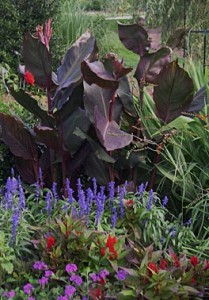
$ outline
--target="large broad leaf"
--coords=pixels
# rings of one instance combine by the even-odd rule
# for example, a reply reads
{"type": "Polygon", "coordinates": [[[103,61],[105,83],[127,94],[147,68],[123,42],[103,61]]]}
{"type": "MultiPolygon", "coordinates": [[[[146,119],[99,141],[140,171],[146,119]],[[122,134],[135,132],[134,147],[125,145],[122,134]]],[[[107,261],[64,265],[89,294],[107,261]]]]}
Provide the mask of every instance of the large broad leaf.
{"type": "Polygon", "coordinates": [[[83,132],[87,132],[90,126],[90,122],[86,115],[85,111],[81,109],[77,109],[74,113],[69,116],[63,123],[59,129],[63,132],[63,137],[65,146],[67,147],[68,151],[70,151],[71,155],[74,155],[76,152],[80,147],[83,142],[83,139],[74,134],[74,129],[75,131],[76,127],[80,128],[83,132]]]}
{"type": "Polygon", "coordinates": [[[76,87],[73,91],[71,97],[70,95],[69,101],[68,101],[64,104],[60,110],[54,112],[54,116],[58,125],[71,115],[78,107],[83,107],[83,83],[82,83],[76,87]]]}
{"type": "Polygon", "coordinates": [[[51,56],[45,45],[37,38],[33,37],[30,33],[26,33],[24,38],[23,45],[23,57],[25,64],[25,69],[30,71],[34,76],[35,80],[35,83],[41,87],[46,88],[46,87],[50,88],[54,84],[51,78],[52,76],[52,65],[51,56]]]}
{"type": "Polygon", "coordinates": [[[100,112],[97,107],[95,108],[96,128],[97,134],[100,141],[107,151],[112,151],[118,149],[123,148],[131,143],[133,139],[133,136],[123,131],[121,131],[119,125],[114,121],[109,122],[100,112]]]}
{"type": "Polygon", "coordinates": [[[112,73],[106,69],[102,63],[98,61],[91,62],[87,61],[83,61],[81,65],[81,68],[84,80],[90,85],[92,84],[96,84],[101,87],[105,89],[117,89],[118,85],[118,80],[115,78],[114,78],[112,73]]]}
{"type": "Polygon", "coordinates": [[[158,84],[154,89],[153,98],[155,102],[156,108],[156,113],[158,117],[162,119],[166,123],[170,122],[180,115],[182,111],[186,111],[193,99],[194,87],[193,83],[187,72],[183,69],[179,67],[177,61],[174,61],[167,65],[160,73],[157,78],[158,84]]]}
{"type": "Polygon", "coordinates": [[[31,160],[36,161],[37,159],[37,153],[36,146],[30,133],[25,127],[23,123],[15,118],[9,115],[3,114],[5,113],[0,113],[0,122],[1,134],[1,138],[5,144],[9,146],[11,152],[16,156],[24,158],[26,160],[31,160]]]}
{"type": "Polygon", "coordinates": [[[182,47],[182,43],[185,37],[185,36],[188,32],[188,30],[184,28],[180,28],[173,32],[172,34],[168,39],[167,43],[165,44],[167,45],[173,49],[177,48],[182,47]]]}
{"type": "Polygon", "coordinates": [[[129,79],[125,76],[121,78],[119,82],[119,87],[117,91],[117,94],[119,97],[123,107],[123,110],[130,115],[134,117],[137,115],[134,107],[133,100],[133,96],[131,92],[128,80],[129,79]]]}
{"type": "Polygon", "coordinates": [[[36,173],[35,169],[39,170],[34,162],[35,161],[30,160],[26,160],[21,157],[15,157],[15,165],[17,168],[18,172],[23,180],[29,184],[31,184],[35,183],[38,179],[36,175],[36,173]]]}
{"type": "Polygon", "coordinates": [[[115,161],[112,157],[108,155],[106,151],[95,141],[89,136],[83,132],[78,128],[76,128],[74,132],[74,134],[75,134],[83,139],[87,139],[87,140],[90,144],[97,158],[105,161],[109,163],[114,163],[115,161]]]}
{"type": "Polygon", "coordinates": [[[110,180],[108,168],[108,164],[101,160],[96,157],[92,151],[88,156],[88,158],[86,159],[84,167],[85,167],[85,172],[88,176],[92,178],[94,177],[98,180],[97,181],[98,184],[107,186],[110,180]]]}
{"type": "MultiPolygon", "coordinates": [[[[114,90],[110,89],[103,89],[94,84],[91,85],[91,86],[84,82],[84,106],[88,117],[93,124],[95,124],[95,105],[103,116],[107,119],[109,118],[109,113],[110,101],[113,96],[115,92],[114,90]]],[[[116,99],[114,102],[113,107],[113,112],[112,119],[118,123],[119,123],[122,111],[122,105],[120,100],[116,99]]]]}
{"type": "Polygon", "coordinates": [[[44,124],[50,126],[54,126],[55,122],[53,118],[52,117],[48,115],[48,113],[40,108],[37,101],[28,94],[23,90],[21,89],[18,91],[16,91],[12,89],[10,89],[10,91],[15,100],[27,110],[32,113],[37,117],[41,119],[44,124]]]}
{"type": "Polygon", "coordinates": [[[81,68],[80,66],[82,61],[83,61],[89,57],[93,51],[95,47],[95,38],[89,33],[91,32],[86,31],[71,47],[67,52],[62,62],[62,65],[59,67],[58,72],[57,80],[59,85],[53,98],[53,108],[60,109],[68,101],[68,97],[72,94],[74,88],[81,82],[82,78],[81,68]]]}
{"type": "Polygon", "coordinates": [[[134,76],[137,80],[139,84],[142,82],[156,83],[156,78],[164,66],[166,66],[171,60],[171,49],[167,47],[160,48],[157,52],[149,54],[146,54],[142,57],[141,58],[136,70],[134,76]]]}
{"type": "Polygon", "coordinates": [[[205,85],[204,87],[203,87],[195,93],[193,100],[188,110],[186,111],[189,112],[197,112],[201,110],[207,103],[208,105],[208,100],[209,100],[207,96],[207,93],[205,85]]]}
{"type": "Polygon", "coordinates": [[[147,31],[141,26],[137,24],[126,25],[122,24],[118,24],[118,28],[119,38],[126,48],[141,56],[143,56],[146,52],[147,54],[150,47],[150,43],[147,31]]]}
{"type": "Polygon", "coordinates": [[[48,127],[41,126],[38,126],[34,127],[35,136],[35,140],[37,143],[44,144],[48,147],[52,149],[57,149],[60,147],[60,143],[57,132],[56,130],[48,127]]]}

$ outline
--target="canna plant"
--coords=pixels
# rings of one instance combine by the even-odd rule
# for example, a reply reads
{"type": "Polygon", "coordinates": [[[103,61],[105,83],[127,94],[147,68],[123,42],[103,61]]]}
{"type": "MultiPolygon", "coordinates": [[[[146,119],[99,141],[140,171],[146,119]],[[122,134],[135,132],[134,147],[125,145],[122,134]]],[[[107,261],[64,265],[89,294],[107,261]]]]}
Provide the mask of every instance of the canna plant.
{"type": "MultiPolygon", "coordinates": [[[[29,183],[38,182],[38,170],[42,168],[45,183],[49,185],[53,182],[58,182],[62,177],[62,185],[65,186],[66,178],[70,178],[72,183],[82,173],[90,177],[96,177],[99,184],[107,185],[109,181],[116,181],[121,184],[125,179],[133,181],[136,186],[138,168],[142,160],[141,154],[133,151],[129,157],[126,156],[132,145],[137,142],[144,146],[145,133],[136,128],[141,122],[136,112],[128,80],[126,76],[132,69],[123,66],[123,61],[118,60],[115,54],[107,54],[103,61],[99,60],[98,52],[95,39],[89,31],[85,32],[67,51],[56,73],[52,72],[52,62],[50,46],[50,40],[52,33],[51,19],[44,26],[37,26],[35,34],[26,33],[23,42],[23,58],[25,65],[19,67],[27,82],[46,91],[47,101],[47,111],[41,108],[33,97],[22,89],[16,90],[10,87],[11,93],[17,102],[40,119],[40,124],[30,129],[20,120],[13,116],[0,113],[1,138],[15,156],[17,169],[24,180],[29,183]]],[[[171,62],[171,47],[162,47],[155,52],[149,53],[150,41],[146,30],[140,25],[119,25],[119,37],[127,48],[140,55],[140,60],[134,75],[138,81],[140,92],[140,109],[143,105],[143,90],[145,85],[154,83],[154,90],[153,97],[156,114],[163,124],[169,123],[190,107],[193,99],[193,84],[187,73],[179,67],[177,61],[171,62]]]]}

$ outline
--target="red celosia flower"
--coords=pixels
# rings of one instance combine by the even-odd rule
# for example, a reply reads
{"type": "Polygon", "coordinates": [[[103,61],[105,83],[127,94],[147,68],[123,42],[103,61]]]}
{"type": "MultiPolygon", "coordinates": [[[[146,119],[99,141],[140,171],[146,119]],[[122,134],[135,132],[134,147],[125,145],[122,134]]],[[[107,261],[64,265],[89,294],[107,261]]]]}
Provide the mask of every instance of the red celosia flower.
{"type": "Polygon", "coordinates": [[[196,281],[194,277],[191,279],[191,283],[194,284],[196,283],[196,281]]]}
{"type": "Polygon", "coordinates": [[[149,277],[152,277],[153,273],[158,273],[158,269],[156,264],[152,262],[151,261],[148,265],[147,270],[149,277]]]}
{"type": "Polygon", "coordinates": [[[192,256],[190,259],[191,264],[195,267],[196,265],[197,267],[198,261],[198,257],[196,256],[192,256]]]}
{"type": "Polygon", "coordinates": [[[160,269],[165,270],[167,265],[167,261],[164,259],[162,259],[159,266],[160,269]]]}
{"type": "Polygon", "coordinates": [[[54,246],[55,242],[55,238],[53,236],[49,236],[47,239],[47,251],[50,252],[52,247],[54,246]]]}
{"type": "Polygon", "coordinates": [[[92,299],[104,299],[103,297],[105,296],[101,288],[99,287],[91,289],[90,288],[89,294],[92,299]]]}
{"type": "Polygon", "coordinates": [[[26,71],[24,75],[24,76],[26,83],[33,86],[35,82],[35,81],[34,77],[32,73],[28,71],[26,71]]]}
{"type": "Polygon", "coordinates": [[[118,254],[114,247],[115,243],[117,243],[117,240],[115,236],[113,237],[112,238],[109,234],[106,242],[106,247],[101,248],[100,250],[100,254],[103,256],[104,256],[107,248],[108,248],[110,255],[109,253],[109,258],[110,260],[117,259],[118,255],[118,254]]]}
{"type": "Polygon", "coordinates": [[[170,255],[173,259],[174,264],[176,267],[180,267],[180,263],[178,259],[176,254],[175,253],[171,253],[171,255],[170,255]]]}
{"type": "Polygon", "coordinates": [[[105,254],[106,248],[104,247],[100,249],[100,253],[103,257],[105,254]]]}
{"type": "Polygon", "coordinates": [[[111,237],[109,234],[108,236],[106,244],[106,247],[110,248],[108,249],[113,249],[115,244],[117,241],[116,237],[111,237]]]}

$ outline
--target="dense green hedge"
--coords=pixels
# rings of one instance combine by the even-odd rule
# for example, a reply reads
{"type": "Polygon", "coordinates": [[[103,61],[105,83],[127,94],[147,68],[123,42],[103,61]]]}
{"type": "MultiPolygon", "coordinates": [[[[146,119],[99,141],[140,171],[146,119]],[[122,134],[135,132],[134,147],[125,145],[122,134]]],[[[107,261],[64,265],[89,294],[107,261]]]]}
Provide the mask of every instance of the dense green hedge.
{"type": "Polygon", "coordinates": [[[14,51],[21,52],[21,43],[23,35],[25,31],[29,30],[33,31],[37,24],[42,24],[50,17],[54,17],[59,7],[60,0],[38,0],[34,1],[22,0],[5,0],[0,2],[0,62],[8,63],[12,68],[16,68],[17,64],[17,56],[14,51]]]}

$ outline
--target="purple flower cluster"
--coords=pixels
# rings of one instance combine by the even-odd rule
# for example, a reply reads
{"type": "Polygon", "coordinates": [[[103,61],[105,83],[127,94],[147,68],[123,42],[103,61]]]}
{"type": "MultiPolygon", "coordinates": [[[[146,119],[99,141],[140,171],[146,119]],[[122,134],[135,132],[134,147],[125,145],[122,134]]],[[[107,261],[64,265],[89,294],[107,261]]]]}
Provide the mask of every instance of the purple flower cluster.
{"type": "Polygon", "coordinates": [[[109,276],[110,273],[105,269],[102,269],[98,274],[94,273],[91,273],[89,276],[94,283],[101,283],[101,281],[105,281],[104,282],[106,281],[106,277],[109,276]]]}
{"type": "Polygon", "coordinates": [[[44,264],[46,263],[41,261],[37,261],[33,264],[33,268],[36,270],[47,270],[48,268],[46,264],[44,264]]]}

